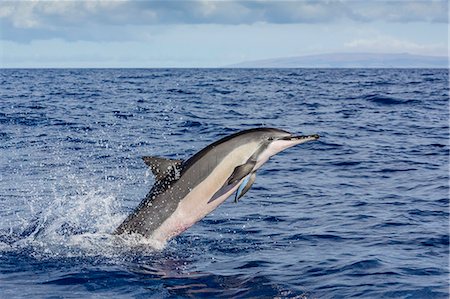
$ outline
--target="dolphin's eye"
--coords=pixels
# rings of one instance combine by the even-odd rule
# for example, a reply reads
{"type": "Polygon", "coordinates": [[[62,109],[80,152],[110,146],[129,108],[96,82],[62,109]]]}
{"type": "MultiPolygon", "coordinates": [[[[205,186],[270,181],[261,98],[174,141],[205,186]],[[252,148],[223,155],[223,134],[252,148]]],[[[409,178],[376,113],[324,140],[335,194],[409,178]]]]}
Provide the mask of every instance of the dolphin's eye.
{"type": "Polygon", "coordinates": [[[274,139],[274,137],[268,137],[268,141],[273,141],[274,139]]]}

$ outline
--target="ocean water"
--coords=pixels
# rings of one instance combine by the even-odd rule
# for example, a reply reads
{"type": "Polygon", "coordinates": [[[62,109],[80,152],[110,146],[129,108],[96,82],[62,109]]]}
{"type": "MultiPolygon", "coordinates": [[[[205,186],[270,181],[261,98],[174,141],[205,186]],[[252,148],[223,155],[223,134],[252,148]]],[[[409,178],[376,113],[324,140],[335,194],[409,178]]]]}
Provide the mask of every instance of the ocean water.
{"type": "Polygon", "coordinates": [[[448,70],[442,69],[25,69],[2,69],[1,74],[0,105],[0,298],[7,298],[213,298],[449,298],[449,175],[448,70]],[[138,204],[153,185],[153,176],[139,157],[146,155],[187,158],[217,139],[240,130],[261,126],[281,128],[295,133],[322,135],[320,140],[295,147],[276,155],[260,170],[254,186],[237,204],[230,199],[204,219],[157,251],[140,239],[133,244],[118,243],[110,234],[138,204]]]}

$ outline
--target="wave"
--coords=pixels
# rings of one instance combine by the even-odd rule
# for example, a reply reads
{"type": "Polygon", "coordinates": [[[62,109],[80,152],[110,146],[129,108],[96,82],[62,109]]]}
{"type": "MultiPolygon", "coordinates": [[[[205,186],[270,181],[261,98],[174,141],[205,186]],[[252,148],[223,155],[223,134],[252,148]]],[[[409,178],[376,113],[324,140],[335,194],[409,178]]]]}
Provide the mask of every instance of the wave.
{"type": "Polygon", "coordinates": [[[363,95],[362,99],[375,104],[384,105],[403,105],[415,103],[419,102],[417,100],[407,99],[397,98],[384,95],[380,94],[372,94],[364,96],[363,95]]]}

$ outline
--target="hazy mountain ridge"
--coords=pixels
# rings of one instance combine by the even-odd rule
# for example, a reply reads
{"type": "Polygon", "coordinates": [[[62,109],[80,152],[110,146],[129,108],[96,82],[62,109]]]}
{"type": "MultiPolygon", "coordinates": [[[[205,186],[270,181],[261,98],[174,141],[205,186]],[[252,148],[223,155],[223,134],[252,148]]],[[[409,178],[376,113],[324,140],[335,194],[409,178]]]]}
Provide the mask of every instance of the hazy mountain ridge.
{"type": "Polygon", "coordinates": [[[294,57],[278,58],[262,60],[247,61],[227,66],[234,68],[449,68],[448,57],[444,56],[432,56],[408,54],[409,53],[393,54],[363,53],[333,53],[331,54],[323,54],[302,56],[294,57]]]}

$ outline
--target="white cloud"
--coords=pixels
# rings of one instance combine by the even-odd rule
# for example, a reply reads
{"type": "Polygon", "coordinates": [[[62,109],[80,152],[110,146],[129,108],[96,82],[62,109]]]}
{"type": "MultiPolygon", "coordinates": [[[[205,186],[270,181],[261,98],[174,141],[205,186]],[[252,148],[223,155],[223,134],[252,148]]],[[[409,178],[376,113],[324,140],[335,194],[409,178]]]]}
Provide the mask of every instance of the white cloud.
{"type": "Polygon", "coordinates": [[[353,8],[353,12],[358,16],[367,21],[380,20],[384,20],[390,22],[435,22],[448,23],[448,1],[443,1],[432,0],[430,1],[376,1],[371,2],[359,1],[354,3],[353,8]]]}
{"type": "Polygon", "coordinates": [[[211,24],[236,25],[265,23],[270,24],[335,24],[344,22],[363,23],[379,21],[392,22],[448,22],[447,1],[438,0],[428,1],[348,1],[342,0],[322,1],[271,1],[267,0],[257,1],[203,1],[199,0],[185,1],[170,0],[166,1],[95,1],[0,1],[0,22],[2,39],[24,42],[28,42],[33,40],[59,38],[71,41],[105,39],[110,36],[114,40],[129,39],[125,33],[122,36],[104,32],[131,25],[144,26],[188,24],[211,24]]]}
{"type": "Polygon", "coordinates": [[[421,44],[407,40],[397,38],[390,36],[380,35],[369,38],[362,38],[354,39],[348,42],[344,43],[344,47],[348,50],[353,51],[363,52],[394,53],[406,53],[428,55],[439,55],[446,56],[447,52],[446,43],[421,44]]]}
{"type": "Polygon", "coordinates": [[[20,2],[20,5],[8,2],[6,2],[1,4],[0,17],[3,20],[8,21],[16,28],[30,28],[39,26],[39,22],[37,17],[35,13],[35,6],[39,3],[35,2],[20,2]]]}
{"type": "Polygon", "coordinates": [[[70,41],[87,40],[128,40],[134,36],[133,31],[126,34],[122,28],[133,26],[156,26],[197,24],[202,25],[214,24],[233,25],[252,25],[260,23],[273,24],[328,24],[351,23],[355,25],[379,21],[404,23],[409,22],[447,22],[447,2],[439,0],[429,1],[346,1],[342,0],[326,1],[203,1],[199,0],[193,1],[92,1],[0,1],[0,13],[1,39],[22,42],[37,40],[58,38],[70,41]]]}
{"type": "Polygon", "coordinates": [[[33,26],[48,25],[55,21],[60,25],[75,20],[80,21],[88,19],[92,22],[101,23],[108,22],[118,24],[212,24],[249,24],[257,22],[278,23],[305,23],[328,22],[339,20],[368,21],[383,20],[397,22],[449,22],[447,13],[448,3],[444,0],[423,1],[419,0],[409,1],[346,1],[342,0],[326,1],[239,1],[204,1],[200,0],[184,1],[171,0],[167,1],[95,1],[2,1],[0,17],[11,21],[19,28],[33,26]],[[152,14],[157,18],[147,18],[152,14]]]}

